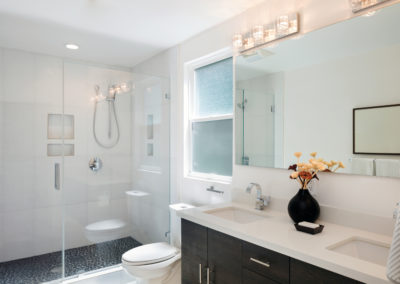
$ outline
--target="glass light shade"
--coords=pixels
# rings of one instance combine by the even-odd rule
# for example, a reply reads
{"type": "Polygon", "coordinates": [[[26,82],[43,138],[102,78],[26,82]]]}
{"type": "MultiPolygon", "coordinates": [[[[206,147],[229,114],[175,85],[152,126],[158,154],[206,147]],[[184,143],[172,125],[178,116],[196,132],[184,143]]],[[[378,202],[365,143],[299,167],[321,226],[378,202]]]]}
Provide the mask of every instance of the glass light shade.
{"type": "Polygon", "coordinates": [[[253,29],[252,34],[255,41],[256,42],[262,42],[264,39],[264,27],[261,25],[256,25],[258,26],[254,26],[253,29]]]}
{"type": "Polygon", "coordinates": [[[362,0],[361,3],[361,7],[362,9],[367,8],[371,6],[375,5],[379,2],[376,0],[362,0]]]}
{"type": "Polygon", "coordinates": [[[356,13],[360,11],[374,6],[384,2],[389,1],[390,0],[350,0],[352,7],[353,12],[356,13]]]}
{"type": "Polygon", "coordinates": [[[235,48],[241,48],[243,45],[243,36],[240,34],[235,34],[233,37],[233,44],[235,48]]]}
{"type": "Polygon", "coordinates": [[[244,48],[247,49],[253,48],[255,46],[255,42],[253,37],[247,37],[244,41],[244,48]]]}
{"type": "Polygon", "coordinates": [[[126,92],[130,91],[130,86],[129,84],[124,82],[125,83],[121,83],[120,87],[122,92],[126,92]]]}
{"type": "Polygon", "coordinates": [[[288,27],[289,33],[294,33],[298,31],[298,23],[297,16],[294,16],[290,18],[289,23],[289,29],[288,27]]]}
{"type": "Polygon", "coordinates": [[[276,32],[275,28],[268,28],[270,29],[266,29],[264,34],[264,38],[265,42],[268,42],[274,40],[276,37],[276,32]]]}
{"type": "Polygon", "coordinates": [[[283,33],[287,31],[289,27],[289,16],[285,15],[283,16],[279,16],[277,20],[277,27],[278,33],[283,33]]]}

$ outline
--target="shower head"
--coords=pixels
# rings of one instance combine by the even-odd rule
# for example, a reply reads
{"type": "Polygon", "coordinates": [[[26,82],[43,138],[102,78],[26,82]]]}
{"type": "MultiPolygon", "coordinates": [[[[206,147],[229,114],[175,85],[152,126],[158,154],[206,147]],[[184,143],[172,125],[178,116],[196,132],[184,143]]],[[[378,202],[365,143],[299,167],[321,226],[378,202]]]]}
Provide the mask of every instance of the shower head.
{"type": "Polygon", "coordinates": [[[125,83],[111,85],[109,88],[109,93],[114,95],[115,96],[116,94],[120,94],[128,92],[131,90],[130,84],[123,82],[125,83]]]}

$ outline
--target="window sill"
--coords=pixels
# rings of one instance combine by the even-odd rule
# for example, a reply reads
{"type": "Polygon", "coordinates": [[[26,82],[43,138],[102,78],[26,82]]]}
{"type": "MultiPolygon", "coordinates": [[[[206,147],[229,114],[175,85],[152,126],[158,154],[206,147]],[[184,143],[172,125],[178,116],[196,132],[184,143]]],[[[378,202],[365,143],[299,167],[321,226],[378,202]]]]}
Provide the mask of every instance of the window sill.
{"type": "Polygon", "coordinates": [[[226,185],[230,185],[232,182],[232,177],[215,175],[208,174],[194,173],[189,173],[185,175],[184,178],[194,180],[196,181],[209,182],[217,183],[226,185]]]}

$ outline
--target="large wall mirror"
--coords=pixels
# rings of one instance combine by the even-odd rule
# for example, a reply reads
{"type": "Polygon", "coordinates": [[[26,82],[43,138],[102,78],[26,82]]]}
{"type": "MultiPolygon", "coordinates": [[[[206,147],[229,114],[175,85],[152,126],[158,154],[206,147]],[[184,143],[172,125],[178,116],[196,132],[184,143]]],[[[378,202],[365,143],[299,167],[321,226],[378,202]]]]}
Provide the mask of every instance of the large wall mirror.
{"type": "Polygon", "coordinates": [[[285,40],[274,46],[267,46],[235,57],[235,107],[236,135],[235,139],[236,151],[235,160],[237,164],[262,167],[286,168],[295,161],[294,152],[315,153],[327,160],[342,161],[347,167],[340,172],[363,175],[400,177],[400,94],[400,4],[381,9],[369,17],[361,16],[306,34],[299,38],[285,40]]]}

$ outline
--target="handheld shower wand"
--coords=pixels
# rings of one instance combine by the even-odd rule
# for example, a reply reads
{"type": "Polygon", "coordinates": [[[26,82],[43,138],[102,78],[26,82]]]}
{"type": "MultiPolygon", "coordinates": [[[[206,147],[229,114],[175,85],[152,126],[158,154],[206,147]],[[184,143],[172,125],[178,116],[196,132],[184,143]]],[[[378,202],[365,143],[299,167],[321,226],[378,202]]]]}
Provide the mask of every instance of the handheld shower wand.
{"type": "Polygon", "coordinates": [[[113,147],[118,144],[120,137],[120,132],[118,119],[117,114],[115,107],[115,101],[116,95],[121,91],[121,87],[117,85],[110,87],[108,91],[108,95],[105,97],[101,95],[100,88],[97,84],[94,89],[95,89],[96,95],[94,102],[93,126],[93,135],[96,142],[101,147],[109,149],[113,147]],[[116,139],[112,142],[108,144],[102,142],[98,137],[96,131],[96,120],[98,103],[103,100],[107,101],[108,108],[108,129],[107,133],[108,139],[112,139],[112,118],[115,118],[116,130],[117,134],[116,139]]]}

